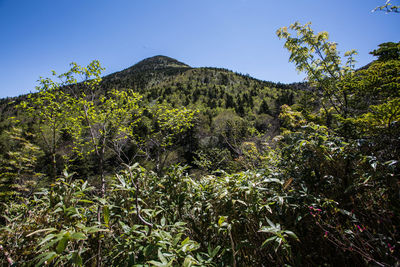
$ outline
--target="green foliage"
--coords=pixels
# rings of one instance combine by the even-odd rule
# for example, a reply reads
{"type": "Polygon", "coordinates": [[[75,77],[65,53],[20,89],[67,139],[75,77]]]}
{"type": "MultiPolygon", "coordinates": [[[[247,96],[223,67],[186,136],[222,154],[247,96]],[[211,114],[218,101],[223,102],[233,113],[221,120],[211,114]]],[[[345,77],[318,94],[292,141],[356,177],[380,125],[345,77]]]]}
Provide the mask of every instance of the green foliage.
{"type": "Polygon", "coordinates": [[[37,88],[38,92],[35,94],[28,95],[28,101],[25,101],[20,104],[20,109],[22,109],[26,115],[38,121],[35,126],[41,140],[41,146],[43,149],[50,157],[52,164],[51,174],[54,179],[57,174],[56,159],[57,150],[62,133],[62,130],[65,128],[70,106],[67,105],[67,95],[59,89],[60,84],[56,83],[49,79],[45,79],[41,78],[40,81],[41,86],[37,88]]]}
{"type": "Polygon", "coordinates": [[[293,178],[293,186],[299,186],[323,199],[332,200],[331,204],[318,205],[310,207],[310,212],[315,220],[315,224],[327,240],[345,253],[349,252],[367,262],[373,262],[380,264],[397,261],[394,255],[389,253],[392,245],[396,242],[397,231],[392,226],[392,220],[397,220],[393,214],[399,210],[398,204],[392,201],[396,198],[398,187],[393,188],[397,176],[395,172],[398,160],[384,161],[370,154],[374,152],[359,140],[346,140],[342,137],[336,135],[327,128],[310,123],[284,135],[281,152],[280,167],[286,176],[293,178]]]}
{"type": "Polygon", "coordinates": [[[281,121],[281,126],[285,128],[286,129],[293,130],[297,128],[298,128],[306,123],[301,112],[295,111],[294,111],[287,105],[283,105],[281,108],[281,113],[279,114],[279,118],[281,121]]]}
{"type": "Polygon", "coordinates": [[[225,143],[234,151],[238,154],[240,154],[239,150],[241,142],[243,138],[248,135],[247,133],[249,126],[246,121],[241,118],[237,115],[230,111],[221,112],[217,117],[215,117],[212,123],[212,126],[218,138],[225,143]]]}
{"type": "Polygon", "coordinates": [[[107,149],[117,148],[119,143],[125,139],[135,137],[134,128],[139,122],[141,118],[142,109],[138,106],[141,98],[138,94],[131,91],[123,91],[111,90],[107,96],[102,96],[98,99],[84,95],[80,98],[71,101],[73,112],[67,121],[69,129],[75,143],[74,149],[81,155],[94,153],[99,159],[103,160],[107,149]],[[89,141],[82,138],[85,135],[89,135],[89,141]]]}
{"type": "Polygon", "coordinates": [[[38,180],[42,175],[39,173],[35,172],[35,165],[41,154],[39,147],[31,143],[27,138],[33,137],[28,134],[25,136],[20,128],[13,127],[10,132],[6,132],[10,148],[5,155],[0,157],[0,201],[4,203],[10,198],[16,195],[26,196],[32,192],[38,180]]]}
{"type": "Polygon", "coordinates": [[[398,141],[396,137],[399,133],[399,63],[397,43],[385,43],[371,53],[379,59],[356,71],[353,70],[352,52],[344,55],[349,57],[345,66],[341,66],[341,59],[336,51],[336,45],[328,42],[326,33],[314,34],[309,25],[302,26],[296,23],[289,28],[297,32],[297,37],[292,37],[285,27],[278,31],[278,36],[287,40],[285,46],[291,53],[290,60],[295,62],[298,70],[305,71],[309,79],[316,88],[313,101],[303,101],[296,111],[287,106],[282,106],[282,112],[279,116],[284,127],[280,142],[280,168],[288,179],[293,179],[293,186],[300,186],[312,194],[329,201],[308,207],[314,220],[313,225],[322,232],[325,239],[342,251],[345,258],[355,264],[375,264],[383,266],[399,263],[393,244],[397,242],[398,234],[393,225],[400,218],[395,215],[400,207],[396,201],[399,187],[396,183],[399,158],[398,141]],[[319,87],[322,91],[322,98],[318,100],[319,87]],[[316,112],[316,106],[322,106],[323,110],[316,112]]]}
{"type": "Polygon", "coordinates": [[[69,264],[73,264],[78,266],[82,266],[82,258],[88,250],[90,246],[89,242],[94,233],[107,230],[96,223],[96,209],[97,201],[93,201],[92,198],[94,187],[88,186],[88,183],[81,180],[71,180],[72,176],[65,172],[64,177],[60,178],[48,188],[37,191],[33,196],[28,198],[21,203],[13,202],[6,206],[4,217],[7,220],[6,227],[2,228],[1,234],[4,247],[6,247],[14,257],[15,261],[31,265],[36,264],[38,266],[42,265],[45,261],[48,263],[53,262],[58,265],[69,264]]]}
{"type": "Polygon", "coordinates": [[[374,105],[370,106],[370,112],[363,115],[362,120],[370,126],[374,127],[378,127],[391,128],[393,123],[397,123],[400,119],[400,98],[396,98],[385,103],[378,105],[374,105]]]}
{"type": "Polygon", "coordinates": [[[391,60],[399,60],[400,58],[400,42],[396,43],[392,42],[387,42],[379,45],[379,49],[373,50],[373,51],[369,53],[371,54],[378,57],[378,60],[384,61],[391,60]]]}
{"type": "MultiPolygon", "coordinates": [[[[340,249],[344,249],[343,256],[353,247],[355,255],[363,253],[362,244],[374,242],[374,250],[367,255],[386,257],[387,246],[385,242],[393,243],[393,239],[382,238],[376,241],[368,239],[375,229],[379,229],[354,209],[353,215],[328,197],[337,197],[332,193],[344,190],[337,182],[327,180],[327,186],[302,179],[308,175],[307,168],[315,170],[310,164],[328,161],[318,169],[326,177],[342,168],[343,143],[331,144],[333,139],[325,130],[314,127],[315,137],[305,145],[301,138],[295,143],[308,150],[290,150],[282,155],[293,155],[291,160],[285,156],[275,165],[274,155],[268,158],[270,170],[262,172],[248,172],[229,175],[223,173],[219,176],[206,176],[196,179],[187,175],[184,168],[175,167],[161,177],[136,165],[114,176],[106,198],[93,197],[94,188],[81,180],[73,179],[67,173],[48,189],[40,190],[23,205],[13,202],[8,206],[4,215],[7,221],[6,226],[1,232],[4,247],[10,252],[15,261],[38,264],[45,261],[60,264],[89,264],[94,262],[96,233],[102,233],[102,263],[120,266],[142,264],[150,264],[158,266],[171,265],[213,266],[228,265],[258,265],[266,261],[276,264],[304,264],[314,252],[322,253],[321,249],[327,249],[326,242],[332,242],[340,249]],[[303,158],[312,151],[323,149],[324,158],[309,157],[307,165],[303,158]],[[98,203],[102,204],[104,223],[97,224],[97,210],[98,203]],[[298,169],[292,173],[288,171],[300,165],[287,165],[293,158],[304,165],[304,170],[298,169]],[[303,232],[312,230],[313,234],[303,232]]],[[[374,197],[378,201],[381,191],[375,197],[361,191],[354,196],[361,199],[374,197]]],[[[325,253],[319,262],[335,260],[325,253]]],[[[378,212],[377,206],[368,206],[374,213],[378,212]]],[[[381,208],[387,207],[386,200],[382,201],[381,208]]],[[[369,178],[368,184],[373,182],[375,178],[369,178]]],[[[366,166],[360,166],[360,171],[366,166]]],[[[390,255],[386,260],[391,261],[390,255]]]]}
{"type": "Polygon", "coordinates": [[[290,250],[292,241],[283,236],[295,236],[292,232],[286,229],[275,232],[261,225],[270,225],[272,220],[284,220],[278,213],[283,207],[290,208],[284,197],[283,182],[269,175],[247,172],[234,175],[210,176],[197,180],[187,175],[184,168],[177,166],[161,177],[136,165],[115,176],[106,198],[93,197],[94,188],[66,173],[48,188],[39,191],[22,205],[15,202],[9,204],[3,216],[7,219],[6,227],[1,230],[2,244],[11,254],[16,262],[22,262],[40,265],[44,263],[84,265],[94,262],[96,233],[101,233],[102,242],[103,264],[120,266],[140,264],[149,264],[157,266],[218,266],[234,263],[242,265],[259,264],[266,260],[277,261],[275,257],[264,252],[262,244],[270,234],[284,237],[282,247],[275,248],[275,253],[283,253],[278,262],[290,261],[290,250]],[[103,207],[104,223],[98,225],[96,208],[99,202],[103,207]],[[257,256],[247,257],[252,250],[257,250],[257,256]]]}
{"type": "Polygon", "coordinates": [[[183,107],[181,108],[173,108],[165,104],[161,104],[148,109],[153,118],[154,126],[141,140],[147,146],[142,150],[146,151],[149,146],[154,154],[156,165],[156,171],[159,172],[163,169],[173,146],[179,137],[185,134],[188,130],[194,126],[194,120],[198,111],[188,109],[183,107]]]}
{"type": "Polygon", "coordinates": [[[306,72],[307,78],[311,85],[321,89],[322,93],[321,104],[326,111],[328,105],[332,106],[338,114],[348,117],[348,93],[345,88],[340,86],[342,81],[353,75],[355,61],[353,57],[358,53],[354,50],[346,52],[345,55],[347,58],[345,65],[342,65],[342,60],[337,49],[337,44],[333,42],[328,41],[329,36],[327,32],[322,32],[315,34],[311,28],[309,23],[302,25],[297,22],[287,27],[280,28],[277,32],[278,38],[286,40],[284,47],[291,53],[289,61],[294,62],[298,71],[306,72]],[[295,38],[288,30],[296,32],[295,38]]]}

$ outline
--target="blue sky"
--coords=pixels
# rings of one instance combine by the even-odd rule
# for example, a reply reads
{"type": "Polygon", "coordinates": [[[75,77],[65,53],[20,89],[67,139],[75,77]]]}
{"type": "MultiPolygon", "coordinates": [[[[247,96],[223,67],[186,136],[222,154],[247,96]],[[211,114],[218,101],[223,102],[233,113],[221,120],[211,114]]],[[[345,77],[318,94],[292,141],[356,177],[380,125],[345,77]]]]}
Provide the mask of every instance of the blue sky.
{"type": "MultiPolygon", "coordinates": [[[[367,53],[376,48],[379,43],[390,41],[400,41],[400,14],[371,13],[372,8],[384,4],[385,0],[293,0],[281,1],[257,0],[100,0],[0,0],[0,98],[34,92],[39,76],[49,77],[52,69],[60,73],[68,70],[69,63],[74,62],[84,66],[94,59],[98,59],[106,69],[105,74],[121,70],[130,66],[147,57],[158,55],[170,56],[194,67],[212,66],[226,68],[265,80],[287,82],[301,81],[304,77],[298,74],[293,65],[288,62],[288,54],[283,47],[283,41],[277,38],[275,32],[279,27],[287,26],[296,21],[303,23],[311,21],[316,31],[329,31],[331,40],[339,43],[339,50],[343,51],[354,49],[358,50],[358,66],[366,65],[373,58],[367,53]]],[[[400,0],[391,0],[397,5],[400,0]]]]}

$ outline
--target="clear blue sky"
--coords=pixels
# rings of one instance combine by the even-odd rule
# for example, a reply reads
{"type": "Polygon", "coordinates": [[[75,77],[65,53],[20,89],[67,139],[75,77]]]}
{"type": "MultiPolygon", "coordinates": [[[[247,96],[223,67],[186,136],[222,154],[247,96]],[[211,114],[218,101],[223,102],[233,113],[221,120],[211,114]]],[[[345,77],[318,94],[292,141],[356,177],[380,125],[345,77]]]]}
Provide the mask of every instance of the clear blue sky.
{"type": "MultiPolygon", "coordinates": [[[[372,60],[368,52],[376,48],[379,43],[390,41],[400,41],[400,14],[370,13],[373,8],[384,3],[384,0],[295,0],[279,1],[261,0],[6,0],[0,0],[0,97],[13,96],[33,92],[39,76],[50,77],[50,70],[55,70],[60,73],[67,70],[71,61],[86,66],[92,59],[98,59],[106,69],[105,75],[126,68],[147,57],[158,55],[170,56],[195,67],[209,66],[226,68],[265,80],[287,82],[301,81],[304,76],[298,75],[292,63],[288,63],[288,54],[283,47],[283,41],[277,38],[275,32],[279,27],[287,26],[296,21],[303,23],[311,21],[316,31],[329,31],[331,40],[339,43],[339,50],[343,51],[355,48],[359,51],[358,66],[362,66],[372,60]]],[[[400,0],[391,0],[398,4],[400,0]]]]}

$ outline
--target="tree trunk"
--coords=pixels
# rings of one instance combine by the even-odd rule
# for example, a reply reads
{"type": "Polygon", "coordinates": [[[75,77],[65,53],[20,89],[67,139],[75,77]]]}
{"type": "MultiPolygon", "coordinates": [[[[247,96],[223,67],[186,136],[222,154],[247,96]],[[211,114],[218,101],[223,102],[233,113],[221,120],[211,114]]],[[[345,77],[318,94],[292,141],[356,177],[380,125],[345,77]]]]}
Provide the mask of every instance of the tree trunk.
{"type": "MultiPolygon", "coordinates": [[[[101,181],[101,189],[100,194],[102,199],[103,198],[105,197],[106,187],[106,183],[104,173],[104,161],[103,157],[104,153],[100,153],[102,154],[99,157],[99,162],[101,181]]],[[[101,264],[102,260],[101,253],[102,253],[100,233],[101,232],[97,233],[98,244],[97,245],[97,267],[99,267],[103,264],[101,264]]],[[[97,219],[100,226],[101,224],[101,215],[102,207],[99,202],[97,213],[97,219]]]]}

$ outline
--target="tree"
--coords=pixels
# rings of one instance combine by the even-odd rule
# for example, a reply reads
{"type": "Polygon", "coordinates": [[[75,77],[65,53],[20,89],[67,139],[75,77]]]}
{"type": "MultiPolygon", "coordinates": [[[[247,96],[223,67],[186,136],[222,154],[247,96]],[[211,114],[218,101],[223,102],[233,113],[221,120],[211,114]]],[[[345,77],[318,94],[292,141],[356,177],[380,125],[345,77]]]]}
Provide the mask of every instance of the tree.
{"type": "Polygon", "coordinates": [[[40,77],[39,81],[40,85],[36,87],[38,93],[28,95],[28,100],[21,103],[20,107],[24,111],[32,118],[40,133],[39,137],[43,143],[42,147],[45,152],[51,156],[51,170],[50,175],[53,180],[57,177],[57,151],[62,134],[78,128],[70,128],[71,124],[76,118],[76,99],[87,98],[94,102],[98,100],[96,88],[101,81],[100,74],[105,69],[101,67],[99,61],[94,60],[88,66],[83,68],[75,63],[71,63],[71,69],[65,73],[59,74],[52,70],[52,78],[46,78],[40,77]],[[80,83],[77,79],[82,80],[80,83]]]}
{"type": "MultiPolygon", "coordinates": [[[[29,96],[29,101],[20,105],[32,116],[38,119],[39,131],[44,144],[44,150],[52,156],[52,167],[51,178],[56,178],[57,174],[56,163],[57,145],[62,133],[67,132],[73,138],[73,150],[77,156],[83,157],[94,154],[96,159],[97,168],[100,178],[100,198],[104,199],[106,194],[105,161],[107,152],[120,154],[123,148],[119,143],[130,137],[134,136],[133,128],[140,119],[141,111],[138,105],[142,97],[130,90],[123,91],[111,90],[101,95],[100,86],[102,68],[99,62],[95,60],[84,68],[72,62],[70,70],[58,76],[53,70],[53,76],[62,82],[56,82],[50,78],[40,79],[41,86],[38,87],[39,92],[29,96]]],[[[101,240],[98,236],[98,243],[97,264],[101,264],[101,240]]],[[[102,207],[99,203],[97,214],[98,223],[101,224],[102,207]]]]}
{"type": "MultiPolygon", "coordinates": [[[[123,91],[111,90],[107,95],[97,96],[99,92],[98,87],[101,80],[100,76],[102,69],[98,61],[93,61],[85,68],[75,65],[70,74],[66,74],[68,78],[73,80],[75,75],[81,75],[85,77],[83,89],[79,89],[80,93],[74,92],[75,96],[68,99],[70,106],[71,113],[67,120],[69,126],[69,130],[74,139],[75,145],[74,149],[80,155],[86,155],[93,154],[95,155],[101,182],[100,193],[100,198],[104,199],[106,192],[105,165],[105,160],[106,152],[117,148],[117,152],[121,152],[120,147],[114,144],[133,135],[132,127],[140,120],[141,111],[138,104],[142,97],[132,91],[123,91]]],[[[101,265],[101,240],[99,235],[98,238],[97,265],[101,265]]],[[[98,223],[101,224],[102,205],[99,204],[97,214],[98,223]]]]}
{"type": "MultiPolygon", "coordinates": [[[[86,68],[73,63],[71,70],[58,76],[66,81],[66,86],[60,88],[64,93],[60,105],[65,107],[67,113],[64,118],[65,128],[72,137],[74,143],[73,148],[76,155],[83,158],[93,155],[97,166],[100,184],[100,201],[98,205],[97,216],[98,223],[102,224],[102,202],[106,196],[106,165],[107,155],[113,154],[122,163],[132,163],[132,159],[124,153],[127,146],[134,144],[143,148],[143,140],[136,131],[138,125],[142,118],[143,108],[140,95],[130,90],[119,91],[114,89],[103,93],[100,89],[101,73],[103,69],[98,61],[92,61],[86,68]],[[83,80],[78,83],[78,77],[83,80]]],[[[184,109],[174,109],[161,105],[155,105],[155,117],[158,128],[153,129],[150,140],[156,144],[160,149],[157,155],[158,170],[166,160],[161,160],[161,153],[166,150],[166,147],[171,146],[173,137],[191,125],[195,112],[184,109]]],[[[101,263],[102,248],[100,236],[98,236],[97,265],[101,263]]]]}
{"type": "Polygon", "coordinates": [[[278,29],[277,34],[280,39],[286,39],[284,46],[291,53],[289,61],[294,62],[298,71],[302,71],[306,73],[307,79],[311,85],[322,91],[322,95],[321,104],[328,115],[328,106],[333,107],[338,114],[344,117],[349,116],[348,103],[348,93],[345,88],[341,87],[340,82],[350,77],[354,74],[354,67],[355,61],[353,57],[357,53],[354,49],[345,53],[346,62],[343,66],[342,60],[337,49],[337,44],[333,42],[328,41],[329,36],[327,32],[322,32],[315,34],[310,26],[311,22],[304,25],[296,22],[288,27],[290,28],[285,27],[278,29]],[[289,30],[295,31],[296,35],[293,37],[289,30]]]}
{"type": "Polygon", "coordinates": [[[116,153],[121,161],[125,160],[120,155],[123,149],[120,143],[134,135],[133,128],[140,120],[140,116],[142,111],[139,107],[141,96],[131,91],[121,91],[113,90],[106,96],[102,96],[97,101],[88,99],[87,97],[83,96],[75,100],[71,109],[75,110],[75,114],[69,118],[70,130],[75,142],[75,151],[81,156],[93,154],[95,155],[99,173],[101,178],[101,195],[104,196],[106,183],[105,180],[105,158],[107,152],[116,153]]]}
{"type": "Polygon", "coordinates": [[[249,123],[239,116],[234,112],[230,110],[227,110],[222,112],[215,117],[212,122],[212,126],[216,135],[223,144],[238,156],[242,155],[241,145],[244,140],[249,136],[249,123]]]}
{"type": "Polygon", "coordinates": [[[399,133],[399,125],[400,81],[400,46],[396,43],[384,43],[378,46],[381,48],[370,52],[379,58],[360,70],[359,70],[349,79],[343,82],[343,86],[346,87],[351,96],[349,103],[354,117],[345,121],[347,125],[351,124],[358,136],[363,138],[368,137],[376,140],[376,144],[370,147],[376,150],[380,150],[379,154],[386,160],[399,158],[399,143],[396,137],[399,133]]]}
{"type": "Polygon", "coordinates": [[[379,44],[379,49],[373,50],[373,51],[369,53],[371,54],[378,57],[378,60],[382,61],[393,60],[399,60],[400,58],[400,42],[396,43],[392,42],[387,42],[385,43],[379,44]]]}
{"type": "Polygon", "coordinates": [[[31,193],[36,185],[38,179],[42,174],[35,172],[35,166],[39,157],[42,155],[39,147],[31,143],[28,139],[32,137],[28,132],[25,137],[21,128],[13,127],[10,131],[6,132],[10,146],[10,151],[8,151],[4,157],[0,155],[0,199],[2,203],[6,203],[11,198],[17,195],[26,196],[31,193]]]}
{"type": "MultiPolygon", "coordinates": [[[[341,65],[341,58],[336,50],[336,44],[328,41],[328,33],[314,34],[309,25],[301,25],[296,23],[288,27],[298,34],[293,38],[286,27],[278,30],[278,37],[286,39],[285,46],[291,53],[290,60],[294,62],[298,70],[306,72],[307,78],[314,87],[317,94],[321,93],[321,104],[326,115],[327,127],[319,125],[321,116],[316,109],[299,112],[292,110],[287,106],[283,106],[280,118],[284,127],[282,135],[282,165],[295,182],[304,183],[309,192],[331,199],[338,203],[338,208],[351,211],[351,219],[347,220],[336,215],[330,216],[325,222],[319,218],[316,225],[325,231],[325,237],[338,248],[345,251],[349,245],[353,252],[365,260],[383,266],[388,262],[397,261],[391,241],[398,239],[398,232],[392,226],[399,218],[395,213],[399,210],[398,197],[399,188],[398,179],[400,114],[400,74],[399,45],[391,42],[382,44],[371,53],[379,59],[358,70],[354,70],[353,50],[344,55],[348,57],[346,65],[341,65]],[[355,233],[351,230],[334,229],[333,224],[353,228],[355,217],[360,221],[357,228],[361,235],[346,236],[355,233]],[[390,218],[387,225],[382,227],[382,218],[390,218]],[[336,124],[328,123],[329,114],[336,124]],[[365,235],[365,229],[371,234],[365,235]]],[[[316,211],[311,206],[309,210],[316,211]]],[[[316,217],[320,215],[311,214],[316,217]]]]}
{"type": "Polygon", "coordinates": [[[399,58],[400,52],[400,45],[393,43],[386,43],[379,45],[380,48],[371,52],[371,53],[379,58],[365,67],[359,70],[350,78],[341,82],[341,86],[345,88],[350,94],[349,105],[352,109],[353,113],[357,115],[361,113],[367,112],[370,105],[377,105],[383,103],[383,102],[400,96],[399,82],[400,62],[399,58]]]}
{"type": "Polygon", "coordinates": [[[152,115],[152,126],[150,126],[149,132],[143,136],[136,139],[136,144],[147,157],[150,158],[154,156],[153,160],[156,162],[156,171],[161,172],[165,164],[171,148],[176,142],[176,138],[182,137],[182,135],[194,125],[194,119],[198,111],[184,108],[172,108],[165,104],[159,104],[149,108],[148,112],[152,115]]]}
{"type": "MultiPolygon", "coordinates": [[[[50,157],[51,167],[50,176],[54,181],[58,173],[57,168],[57,151],[60,138],[61,138],[62,132],[65,127],[66,120],[69,113],[68,96],[60,89],[66,84],[63,82],[57,82],[49,78],[41,78],[39,79],[40,85],[35,88],[39,91],[34,94],[30,94],[27,101],[22,102],[20,106],[25,113],[34,120],[34,124],[39,134],[39,138],[42,143],[42,148],[50,157]]],[[[59,77],[53,70],[53,76],[59,77]]]]}
{"type": "Polygon", "coordinates": [[[263,99],[260,106],[259,111],[258,113],[261,114],[270,114],[270,110],[267,102],[265,99],[263,99]]]}

